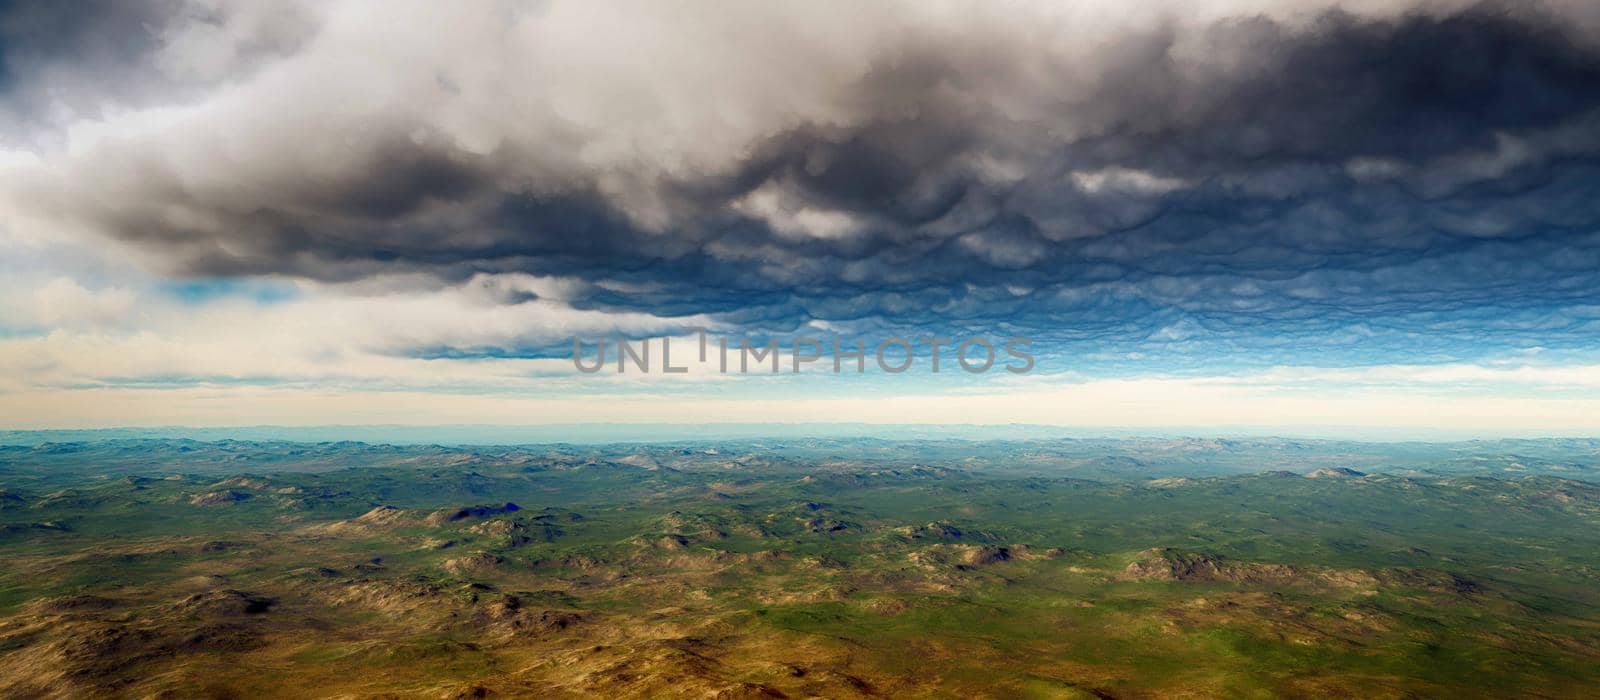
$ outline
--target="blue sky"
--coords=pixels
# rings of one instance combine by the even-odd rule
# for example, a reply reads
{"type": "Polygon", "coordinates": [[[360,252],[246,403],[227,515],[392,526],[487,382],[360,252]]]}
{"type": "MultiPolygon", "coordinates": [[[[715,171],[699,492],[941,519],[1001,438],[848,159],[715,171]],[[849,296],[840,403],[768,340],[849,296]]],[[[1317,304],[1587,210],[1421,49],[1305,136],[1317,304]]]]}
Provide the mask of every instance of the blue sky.
{"type": "Polygon", "coordinates": [[[1181,3],[875,3],[870,6],[706,3],[699,13],[648,4],[121,2],[85,9],[33,1],[0,4],[0,427],[302,424],[815,421],[1234,427],[1404,426],[1485,434],[1594,433],[1600,421],[1600,12],[1590,3],[1215,0],[1181,3]],[[847,375],[722,376],[704,366],[684,375],[578,375],[570,363],[571,336],[681,337],[685,325],[740,335],[1032,337],[1034,373],[847,375]]]}

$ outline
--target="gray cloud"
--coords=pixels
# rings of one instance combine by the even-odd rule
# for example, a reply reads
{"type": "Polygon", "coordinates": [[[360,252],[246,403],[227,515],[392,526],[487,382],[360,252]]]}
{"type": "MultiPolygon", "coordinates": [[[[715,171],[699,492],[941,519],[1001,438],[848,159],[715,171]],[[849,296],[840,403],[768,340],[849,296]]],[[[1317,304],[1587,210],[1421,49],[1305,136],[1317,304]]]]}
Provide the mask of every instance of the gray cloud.
{"type": "Polygon", "coordinates": [[[1,23],[11,33],[49,25],[60,38],[8,47],[5,103],[43,154],[39,162],[11,167],[1,196],[28,218],[12,225],[75,227],[135,244],[175,275],[275,274],[344,281],[403,271],[461,280],[480,272],[560,274],[590,281],[578,308],[714,315],[782,330],[812,320],[926,330],[1011,326],[1070,346],[1133,350],[1156,342],[1186,353],[1200,337],[1219,352],[1258,353],[1309,339],[1411,353],[1433,338],[1456,354],[1470,347],[1580,344],[1593,339],[1599,296],[1600,35],[1593,7],[1374,3],[1347,12],[1310,2],[1268,11],[1243,3],[1115,13],[1041,5],[878,5],[862,8],[730,4],[687,13],[649,5],[433,5],[330,3],[277,19],[235,9],[208,14],[201,25],[231,28],[207,50],[228,59],[224,70],[182,59],[194,11],[164,3],[75,22],[23,6],[1,23]],[[72,95],[98,97],[121,108],[62,118],[39,106],[44,82],[61,81],[72,95]],[[72,47],[131,23],[188,29],[146,32],[84,59],[72,47]]]}

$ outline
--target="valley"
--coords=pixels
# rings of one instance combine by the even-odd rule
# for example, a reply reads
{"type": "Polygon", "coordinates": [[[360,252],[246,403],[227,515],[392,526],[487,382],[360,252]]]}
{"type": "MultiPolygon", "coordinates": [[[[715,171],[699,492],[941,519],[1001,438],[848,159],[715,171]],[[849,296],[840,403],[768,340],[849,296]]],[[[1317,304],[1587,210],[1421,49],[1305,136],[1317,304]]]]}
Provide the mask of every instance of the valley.
{"type": "Polygon", "coordinates": [[[5,448],[0,480],[0,672],[12,697],[479,697],[491,695],[682,697],[1117,697],[1422,696],[1501,697],[1537,688],[1542,697],[1580,697],[1597,682],[1600,632],[1600,484],[1542,472],[1590,473],[1581,443],[1521,445],[1522,455],[1455,455],[1460,449],[1395,448],[1386,473],[1380,447],[1313,443],[1297,463],[1284,445],[1120,444],[828,442],[495,447],[118,440],[5,448]],[[1527,469],[1487,475],[1482,465],[1512,462],[1527,469]],[[1229,460],[1193,456],[1200,449],[1221,451],[1229,460]],[[1112,454],[1076,461],[1075,450],[1112,454]]]}

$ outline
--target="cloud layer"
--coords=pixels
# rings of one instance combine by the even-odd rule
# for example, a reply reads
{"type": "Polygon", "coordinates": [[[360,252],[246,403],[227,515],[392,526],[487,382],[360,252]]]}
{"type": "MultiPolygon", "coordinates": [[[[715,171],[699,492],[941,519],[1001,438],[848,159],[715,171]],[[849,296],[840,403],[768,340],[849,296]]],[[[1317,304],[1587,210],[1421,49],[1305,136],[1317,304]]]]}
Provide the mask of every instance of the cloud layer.
{"type": "MultiPolygon", "coordinates": [[[[706,316],[720,323],[785,331],[810,323],[870,330],[1029,333],[1060,353],[1166,357],[1171,364],[1286,363],[1320,355],[1356,362],[1468,359],[1517,349],[1591,346],[1600,326],[1600,13],[1592,3],[1325,2],[1017,3],[485,3],[333,2],[210,2],[109,3],[104,12],[65,12],[51,3],[18,3],[4,10],[0,212],[15,239],[113,240],[158,273],[180,277],[284,277],[340,285],[401,284],[408,295],[486,280],[566,279],[557,304],[528,289],[495,298],[500,305],[615,317],[622,332],[654,331],[638,318],[706,316]]],[[[388,347],[395,354],[485,347],[477,327],[388,347]]],[[[548,333],[494,334],[501,349],[548,350],[548,333]]]]}

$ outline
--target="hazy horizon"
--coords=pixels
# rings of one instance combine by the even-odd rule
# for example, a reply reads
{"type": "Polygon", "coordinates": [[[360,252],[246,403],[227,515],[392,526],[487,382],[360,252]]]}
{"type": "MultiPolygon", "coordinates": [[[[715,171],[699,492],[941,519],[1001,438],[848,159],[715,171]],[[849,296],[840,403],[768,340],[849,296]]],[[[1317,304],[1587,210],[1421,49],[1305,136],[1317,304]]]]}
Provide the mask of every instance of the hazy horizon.
{"type": "Polygon", "coordinates": [[[780,439],[834,439],[1006,441],[1153,439],[1189,439],[1193,440],[1268,439],[1379,443],[1428,442],[1433,443],[1600,439],[1595,433],[1545,431],[1520,433],[1435,430],[1373,426],[1335,426],[1291,432],[1268,426],[1192,427],[1080,427],[1031,424],[875,424],[809,423],[561,423],[520,425],[498,424],[239,425],[235,426],[118,426],[98,428],[0,429],[0,444],[23,445],[115,439],[255,440],[297,442],[330,442],[345,441],[401,445],[473,445],[659,443],[780,439]]]}

